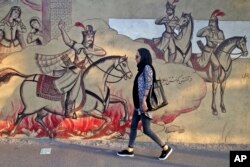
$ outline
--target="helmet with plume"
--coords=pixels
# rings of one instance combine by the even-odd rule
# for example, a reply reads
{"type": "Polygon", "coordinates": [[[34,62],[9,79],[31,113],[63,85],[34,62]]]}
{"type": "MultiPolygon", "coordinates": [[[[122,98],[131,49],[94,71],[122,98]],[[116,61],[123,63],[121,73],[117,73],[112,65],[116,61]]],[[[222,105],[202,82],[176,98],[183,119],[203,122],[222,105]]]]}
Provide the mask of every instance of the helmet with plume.
{"type": "Polygon", "coordinates": [[[93,30],[93,26],[91,25],[87,25],[86,27],[80,22],[76,22],[75,25],[76,27],[80,27],[83,28],[84,31],[82,31],[83,35],[95,35],[96,31],[93,30]]]}
{"type": "Polygon", "coordinates": [[[178,0],[174,0],[171,2],[167,1],[166,5],[166,9],[170,9],[174,10],[176,6],[176,2],[177,3],[180,1],[178,0]]]}
{"type": "Polygon", "coordinates": [[[218,16],[222,16],[221,17],[225,16],[225,13],[219,9],[215,9],[217,10],[214,10],[210,17],[209,21],[213,21],[217,22],[218,20],[218,16]]]}
{"type": "Polygon", "coordinates": [[[76,22],[75,25],[76,27],[80,27],[83,28],[82,35],[83,35],[83,39],[82,43],[87,42],[85,41],[86,39],[84,38],[90,35],[94,36],[93,37],[93,41],[91,45],[89,46],[92,47],[93,47],[94,39],[94,38],[96,31],[93,30],[93,26],[91,25],[84,26],[81,22],[76,22]]]}

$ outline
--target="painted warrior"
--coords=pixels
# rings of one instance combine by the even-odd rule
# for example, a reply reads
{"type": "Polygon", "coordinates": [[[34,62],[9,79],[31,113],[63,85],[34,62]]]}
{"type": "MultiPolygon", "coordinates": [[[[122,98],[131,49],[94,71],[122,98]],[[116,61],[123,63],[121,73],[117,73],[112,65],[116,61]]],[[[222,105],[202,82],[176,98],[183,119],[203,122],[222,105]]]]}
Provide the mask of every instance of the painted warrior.
{"type": "MultiPolygon", "coordinates": [[[[219,62],[217,58],[214,54],[214,52],[218,45],[225,39],[223,31],[219,28],[218,23],[218,16],[223,16],[226,14],[220,10],[217,9],[212,13],[210,18],[209,21],[208,26],[205,27],[201,29],[197,32],[197,37],[204,37],[206,40],[206,44],[204,47],[201,41],[198,41],[198,45],[202,51],[202,56],[197,59],[197,63],[202,67],[204,67],[209,63],[207,62],[211,62],[211,64],[214,72],[215,71],[217,70],[219,66],[219,62]]],[[[217,76],[212,76],[215,77],[217,76]]]]}
{"type": "Polygon", "coordinates": [[[87,24],[86,28],[82,23],[78,22],[74,26],[81,27],[85,30],[82,33],[83,39],[81,43],[78,43],[69,37],[65,30],[65,23],[61,20],[58,25],[59,28],[62,35],[63,40],[66,45],[71,48],[71,49],[57,55],[46,55],[38,54],[37,57],[38,64],[43,73],[48,73],[53,71],[53,76],[60,77],[53,82],[56,88],[61,94],[65,94],[66,98],[65,99],[65,116],[68,117],[70,112],[71,112],[75,103],[75,100],[79,92],[80,88],[81,80],[80,76],[85,70],[89,62],[89,58],[96,56],[100,57],[106,55],[106,51],[102,48],[94,45],[95,32],[92,26],[87,24]],[[72,48],[74,51],[73,57],[71,52],[72,48]],[[59,69],[62,67],[64,69],[59,69]]]}
{"type": "Polygon", "coordinates": [[[73,61],[70,60],[72,59],[65,59],[65,65],[69,67],[70,65],[70,70],[67,70],[62,77],[61,77],[55,81],[55,85],[58,90],[63,93],[66,93],[65,110],[66,117],[71,111],[76,97],[79,91],[80,85],[80,79],[78,79],[81,71],[82,72],[86,67],[86,63],[89,61],[86,61],[86,56],[102,56],[106,55],[106,53],[104,49],[95,45],[94,46],[94,41],[95,31],[94,31],[92,26],[87,24],[86,28],[81,24],[80,23],[76,24],[76,26],[80,26],[86,30],[82,32],[83,38],[83,39],[82,43],[78,43],[70,39],[64,28],[65,27],[65,23],[61,21],[60,21],[58,26],[61,32],[63,39],[64,43],[75,51],[75,56],[73,61]]]}
{"type": "Polygon", "coordinates": [[[174,4],[178,2],[178,0],[174,0],[171,4],[169,1],[166,4],[166,15],[156,19],[155,24],[159,25],[163,25],[165,26],[165,30],[163,33],[161,38],[154,39],[154,41],[159,49],[162,51],[163,51],[165,59],[168,58],[168,62],[174,62],[174,60],[176,56],[176,46],[174,41],[175,36],[178,35],[175,31],[179,31],[179,24],[178,26],[179,19],[176,15],[175,17],[175,7],[177,6],[174,4]]]}

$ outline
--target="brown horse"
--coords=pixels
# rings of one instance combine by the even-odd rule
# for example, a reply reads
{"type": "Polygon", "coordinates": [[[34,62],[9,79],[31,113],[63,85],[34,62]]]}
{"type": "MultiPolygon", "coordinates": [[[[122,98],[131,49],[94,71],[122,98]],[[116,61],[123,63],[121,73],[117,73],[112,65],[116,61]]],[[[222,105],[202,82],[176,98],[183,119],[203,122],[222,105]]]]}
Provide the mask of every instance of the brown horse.
{"type": "MultiPolygon", "coordinates": [[[[115,103],[119,103],[123,104],[125,113],[123,119],[124,121],[128,120],[128,111],[126,101],[120,97],[114,96],[110,94],[110,90],[107,84],[110,80],[113,81],[115,77],[115,83],[123,79],[129,79],[133,76],[129,68],[127,58],[126,56],[106,56],[92,63],[85,71],[81,73],[81,85],[80,90],[76,99],[76,106],[74,110],[77,114],[78,117],[91,116],[100,119],[104,120],[104,123],[98,128],[92,131],[97,133],[99,131],[103,129],[111,120],[106,116],[103,113],[109,104],[115,103]],[[104,80],[101,84],[104,89],[98,89],[98,91],[92,90],[87,90],[85,95],[85,88],[83,82],[88,73],[95,69],[100,72],[105,74],[104,80]],[[105,67],[101,65],[105,63],[105,67]],[[103,94],[106,97],[102,97],[103,94]]],[[[11,131],[6,133],[13,135],[17,127],[23,119],[27,116],[35,114],[37,115],[35,120],[43,126],[51,139],[54,136],[47,126],[42,119],[50,113],[62,116],[65,114],[63,102],[61,101],[54,101],[37,96],[36,92],[37,84],[37,79],[40,74],[26,75],[19,72],[11,68],[7,68],[0,70],[0,82],[6,82],[13,76],[17,76],[25,78],[20,87],[20,93],[21,99],[24,105],[23,112],[19,113],[15,122],[14,127],[11,131]]],[[[102,78],[98,76],[97,78],[102,78]]]]}

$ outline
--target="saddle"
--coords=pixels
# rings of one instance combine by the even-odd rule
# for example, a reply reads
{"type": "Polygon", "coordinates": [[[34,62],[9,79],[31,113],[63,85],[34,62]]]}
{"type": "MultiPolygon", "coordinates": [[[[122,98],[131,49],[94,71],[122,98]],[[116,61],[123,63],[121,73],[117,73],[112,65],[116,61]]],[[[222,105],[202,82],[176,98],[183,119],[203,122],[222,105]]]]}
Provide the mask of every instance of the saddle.
{"type": "Polygon", "coordinates": [[[196,56],[198,55],[194,53],[193,52],[190,58],[190,61],[193,67],[193,69],[195,69],[197,71],[208,71],[211,64],[210,60],[205,67],[201,67],[197,62],[197,59],[200,58],[196,56]]]}
{"type": "Polygon", "coordinates": [[[64,96],[64,94],[62,94],[55,88],[54,84],[54,80],[58,79],[56,78],[58,77],[54,77],[46,75],[39,75],[38,81],[37,84],[36,93],[38,97],[41,97],[46,99],[55,101],[59,101],[63,100],[64,96]]]}

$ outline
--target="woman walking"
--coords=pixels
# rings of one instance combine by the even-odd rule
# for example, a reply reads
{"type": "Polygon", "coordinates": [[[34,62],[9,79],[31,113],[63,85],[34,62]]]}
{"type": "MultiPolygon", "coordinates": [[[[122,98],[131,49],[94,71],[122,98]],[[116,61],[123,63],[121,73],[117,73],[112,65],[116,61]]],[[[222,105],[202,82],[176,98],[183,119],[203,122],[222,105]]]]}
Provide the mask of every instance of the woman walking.
{"type": "Polygon", "coordinates": [[[133,157],[134,155],[134,145],[137,134],[137,130],[138,124],[140,120],[142,121],[143,131],[143,133],[150,137],[153,140],[159,145],[162,149],[161,155],[159,156],[159,160],[164,160],[168,158],[168,157],[172,152],[172,148],[166,144],[152,131],[150,127],[152,116],[150,112],[148,112],[148,109],[146,101],[148,94],[153,82],[153,78],[155,75],[155,71],[153,66],[152,65],[152,60],[150,52],[147,49],[143,48],[138,49],[138,50],[135,58],[137,63],[138,71],[138,72],[135,78],[133,88],[133,94],[134,110],[131,125],[129,139],[128,148],[117,153],[118,156],[122,156],[122,157],[126,156],[133,157]]]}

